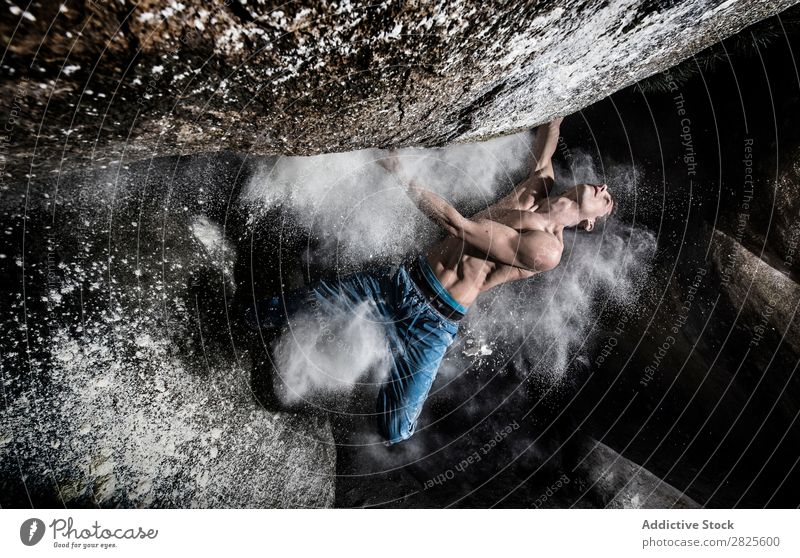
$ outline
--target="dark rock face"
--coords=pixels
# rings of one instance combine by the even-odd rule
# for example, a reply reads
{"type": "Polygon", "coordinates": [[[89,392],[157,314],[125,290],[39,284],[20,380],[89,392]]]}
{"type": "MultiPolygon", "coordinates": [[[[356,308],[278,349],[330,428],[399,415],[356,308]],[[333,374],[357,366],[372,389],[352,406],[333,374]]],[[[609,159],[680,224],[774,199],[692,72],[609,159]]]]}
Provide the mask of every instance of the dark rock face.
{"type": "Polygon", "coordinates": [[[481,139],[529,128],[554,116],[572,113],[642,78],[665,69],[745,26],[794,5],[795,0],[659,2],[635,0],[551,2],[298,2],[288,4],[191,0],[179,3],[145,1],[132,4],[115,2],[35,3],[24,13],[5,12],[0,28],[9,50],[3,62],[2,94],[14,116],[6,146],[6,170],[18,175],[46,173],[150,156],[227,149],[266,154],[312,154],[368,147],[415,145],[434,146],[481,139]]]}

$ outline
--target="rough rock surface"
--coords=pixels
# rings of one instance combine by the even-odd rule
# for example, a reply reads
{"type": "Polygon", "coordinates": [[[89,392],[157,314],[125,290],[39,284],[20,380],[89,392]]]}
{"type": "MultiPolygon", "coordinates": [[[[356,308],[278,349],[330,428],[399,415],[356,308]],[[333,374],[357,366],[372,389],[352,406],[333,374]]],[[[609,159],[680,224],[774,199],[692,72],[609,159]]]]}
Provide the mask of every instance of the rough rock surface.
{"type": "Polygon", "coordinates": [[[181,1],[34,3],[26,10],[4,11],[0,32],[9,48],[2,62],[2,92],[10,126],[4,146],[7,172],[21,176],[145,157],[151,155],[230,149],[268,154],[310,154],[370,147],[413,145],[438,146],[453,142],[483,139],[532,127],[556,115],[570,114],[634,82],[669,67],[746,26],[795,4],[795,0],[697,0],[690,2],[624,0],[536,2],[490,2],[464,1],[359,3],[350,1],[274,3],[181,1]]]}
{"type": "Polygon", "coordinates": [[[459,476],[469,477],[471,472],[456,470],[451,482],[442,473],[441,464],[432,466],[430,455],[423,458],[424,466],[388,469],[377,473],[343,476],[337,481],[337,507],[403,507],[426,508],[437,507],[584,508],[699,508],[697,502],[645,468],[627,459],[603,443],[583,434],[577,434],[564,451],[545,452],[534,466],[531,461],[516,469],[503,467],[504,459],[492,460],[491,481],[477,476],[464,480],[459,476]],[[492,488],[485,494],[473,494],[489,482],[492,488]],[[542,463],[553,459],[557,465],[542,467],[542,463]],[[536,475],[530,473],[541,468],[536,475]]]}
{"type": "Polygon", "coordinates": [[[699,504],[682,492],[651,473],[645,468],[627,459],[601,442],[591,440],[590,449],[579,469],[580,473],[585,476],[584,482],[590,485],[589,490],[598,501],[598,506],[609,508],[700,508],[699,504]]]}
{"type": "Polygon", "coordinates": [[[719,274],[723,279],[721,285],[736,309],[740,311],[743,320],[749,321],[759,339],[767,327],[782,336],[784,341],[800,353],[800,320],[797,320],[796,311],[800,302],[800,286],[786,274],[768,264],[728,235],[718,230],[714,234],[713,258],[719,274]]]}
{"type": "Polygon", "coordinates": [[[800,232],[796,225],[797,216],[800,212],[800,199],[797,195],[798,185],[800,185],[800,147],[796,147],[785,155],[786,162],[778,168],[780,168],[775,186],[773,203],[775,224],[773,233],[768,240],[783,263],[777,267],[783,272],[790,270],[796,272],[800,271],[800,232]]]}

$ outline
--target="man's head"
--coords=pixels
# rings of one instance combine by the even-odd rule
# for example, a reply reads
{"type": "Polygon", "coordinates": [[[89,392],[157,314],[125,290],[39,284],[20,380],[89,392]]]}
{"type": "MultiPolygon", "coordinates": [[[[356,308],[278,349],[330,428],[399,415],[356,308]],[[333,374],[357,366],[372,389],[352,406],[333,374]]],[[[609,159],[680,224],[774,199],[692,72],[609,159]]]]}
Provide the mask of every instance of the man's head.
{"type": "Polygon", "coordinates": [[[616,203],[606,184],[588,184],[584,183],[575,186],[564,193],[564,196],[577,202],[579,208],[580,220],[578,227],[588,231],[593,230],[598,219],[604,218],[611,214],[615,208],[616,203]]]}

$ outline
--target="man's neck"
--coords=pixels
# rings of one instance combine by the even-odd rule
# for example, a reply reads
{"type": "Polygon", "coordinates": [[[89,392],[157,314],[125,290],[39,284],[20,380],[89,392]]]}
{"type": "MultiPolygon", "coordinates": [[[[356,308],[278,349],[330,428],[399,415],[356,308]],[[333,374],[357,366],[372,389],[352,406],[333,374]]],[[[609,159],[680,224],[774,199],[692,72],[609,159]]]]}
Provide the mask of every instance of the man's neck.
{"type": "Polygon", "coordinates": [[[579,207],[576,201],[565,197],[562,196],[553,198],[547,198],[539,204],[539,212],[547,212],[551,221],[561,227],[570,227],[579,224],[582,220],[580,214],[579,207]]]}

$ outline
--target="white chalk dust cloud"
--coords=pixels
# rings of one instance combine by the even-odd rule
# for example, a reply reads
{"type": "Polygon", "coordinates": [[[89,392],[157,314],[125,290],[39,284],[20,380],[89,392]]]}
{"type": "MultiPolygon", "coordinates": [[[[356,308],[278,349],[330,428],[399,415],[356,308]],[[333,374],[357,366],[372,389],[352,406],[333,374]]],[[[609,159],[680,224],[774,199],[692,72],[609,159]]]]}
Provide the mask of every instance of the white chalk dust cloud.
{"type": "MultiPolygon", "coordinates": [[[[505,285],[482,297],[471,310],[440,374],[456,374],[490,354],[499,363],[512,357],[530,373],[540,373],[556,379],[566,371],[575,350],[581,346],[605,303],[632,305],[657,242],[649,231],[612,221],[592,234],[566,231],[563,261],[556,270],[528,280],[505,285]]],[[[282,208],[292,223],[320,241],[309,255],[315,261],[336,272],[366,269],[373,260],[398,262],[425,249],[441,235],[406,197],[399,180],[376,163],[388,154],[377,149],[310,157],[281,158],[255,172],[242,197],[256,216],[261,209],[282,208]]],[[[466,215],[479,211],[507,192],[527,174],[532,134],[524,133],[480,143],[456,145],[441,149],[403,149],[398,151],[403,173],[450,200],[466,215]]],[[[335,331],[346,338],[347,354],[338,356],[317,346],[322,333],[307,318],[289,340],[285,337],[276,343],[277,364],[292,399],[309,393],[359,382],[372,366],[386,362],[385,346],[373,320],[360,316],[335,331]],[[348,340],[360,339],[356,349],[348,340]]],[[[605,166],[599,170],[590,155],[580,152],[568,152],[567,167],[556,167],[557,192],[580,182],[607,182],[620,203],[635,210],[636,172],[630,165],[605,166]]]]}
{"type": "Polygon", "coordinates": [[[324,312],[319,309],[304,310],[289,319],[289,330],[278,339],[273,349],[273,356],[279,364],[277,371],[280,380],[274,383],[276,393],[285,405],[313,402],[321,404],[331,403],[330,396],[350,393],[356,385],[365,380],[374,384],[381,384],[389,374],[389,352],[382,326],[375,319],[372,308],[366,301],[345,312],[324,312]]]}
{"type": "MultiPolygon", "coordinates": [[[[309,257],[339,271],[360,269],[364,264],[377,259],[398,260],[412,251],[419,250],[436,238],[437,230],[421,216],[406,195],[400,182],[375,162],[387,154],[378,150],[363,150],[354,152],[306,157],[282,157],[273,164],[264,164],[253,176],[243,194],[243,201],[255,209],[281,206],[291,215],[292,223],[310,232],[320,242],[309,257]]],[[[530,144],[530,134],[525,133],[476,144],[457,145],[446,149],[406,149],[398,151],[405,171],[434,191],[457,203],[465,202],[475,205],[477,210],[496,196],[499,191],[511,188],[510,177],[524,167],[530,144]]]]}
{"type": "MultiPolygon", "coordinates": [[[[568,370],[580,349],[591,349],[591,334],[600,312],[609,307],[628,307],[634,305],[643,286],[656,245],[655,238],[651,232],[611,222],[597,233],[565,232],[565,254],[559,267],[532,280],[507,284],[481,298],[462,326],[462,335],[501,355],[499,362],[512,361],[527,374],[535,373],[555,382],[568,370]]],[[[443,372],[449,375],[461,373],[483,354],[471,357],[466,349],[455,353],[453,360],[443,372]]]]}

